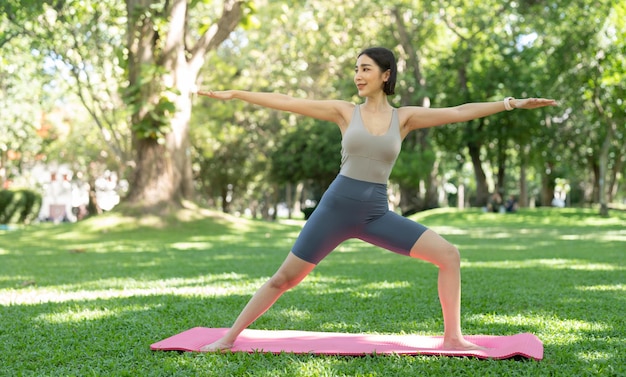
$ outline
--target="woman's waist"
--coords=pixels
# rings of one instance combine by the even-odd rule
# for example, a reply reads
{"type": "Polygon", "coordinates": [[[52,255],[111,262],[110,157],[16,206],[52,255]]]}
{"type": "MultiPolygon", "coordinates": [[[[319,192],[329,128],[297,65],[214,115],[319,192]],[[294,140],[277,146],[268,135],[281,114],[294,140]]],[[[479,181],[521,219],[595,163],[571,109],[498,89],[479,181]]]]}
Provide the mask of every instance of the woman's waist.
{"type": "Polygon", "coordinates": [[[368,181],[352,178],[340,173],[331,184],[326,192],[339,196],[361,201],[376,201],[380,200],[387,201],[387,185],[382,183],[368,181]]]}
{"type": "Polygon", "coordinates": [[[393,167],[393,162],[378,160],[362,156],[350,155],[343,159],[341,165],[340,174],[360,181],[375,183],[386,185],[393,167]]]}

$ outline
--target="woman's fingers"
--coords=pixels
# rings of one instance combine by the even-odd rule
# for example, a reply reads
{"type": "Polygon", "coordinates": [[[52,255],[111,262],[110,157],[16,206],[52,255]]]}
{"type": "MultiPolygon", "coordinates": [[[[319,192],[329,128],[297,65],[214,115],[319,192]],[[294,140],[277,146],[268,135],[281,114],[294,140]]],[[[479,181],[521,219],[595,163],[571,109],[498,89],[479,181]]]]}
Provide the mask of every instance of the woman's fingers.
{"type": "Polygon", "coordinates": [[[518,103],[515,104],[517,108],[527,109],[531,109],[536,108],[548,106],[557,106],[558,104],[555,99],[535,98],[529,98],[527,99],[520,99],[518,103]]]}

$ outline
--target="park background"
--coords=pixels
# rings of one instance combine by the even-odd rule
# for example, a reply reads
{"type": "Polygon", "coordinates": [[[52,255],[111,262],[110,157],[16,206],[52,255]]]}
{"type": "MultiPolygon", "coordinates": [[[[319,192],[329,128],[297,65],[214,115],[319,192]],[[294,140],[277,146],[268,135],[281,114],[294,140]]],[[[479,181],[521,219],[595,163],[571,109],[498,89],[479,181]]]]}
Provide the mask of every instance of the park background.
{"type": "Polygon", "coordinates": [[[505,200],[513,194],[520,207],[551,206],[555,198],[569,206],[597,206],[605,216],[609,206],[622,206],[626,197],[624,174],[626,163],[624,83],[625,55],[623,4],[616,1],[520,1],[344,2],[306,1],[282,2],[246,1],[142,2],[6,1],[2,7],[0,93],[0,182],[5,188],[50,191],[51,182],[88,188],[90,200],[72,198],[92,214],[111,209],[118,199],[98,200],[98,193],[113,191],[139,213],[179,207],[186,199],[225,212],[272,219],[284,208],[289,216],[313,205],[339,169],[340,135],[335,125],[234,102],[218,102],[192,94],[197,89],[238,89],[281,92],[299,97],[358,101],[353,81],[354,58],[365,46],[384,45],[396,52],[400,68],[397,94],[390,97],[393,105],[454,106],[465,102],[502,100],[506,96],[556,98],[560,107],[536,111],[512,111],[465,123],[416,131],[407,138],[391,179],[392,206],[404,215],[436,207],[485,207],[495,192],[505,200]]]}
{"type": "MultiPolygon", "coordinates": [[[[413,132],[406,140],[390,181],[390,205],[396,211],[432,226],[467,251],[464,271],[488,269],[503,291],[496,294],[488,280],[469,288],[470,332],[511,332],[529,330],[541,334],[552,361],[540,365],[470,364],[458,360],[436,361],[439,366],[500,374],[513,369],[524,375],[550,374],[579,375],[603,373],[623,376],[624,321],[617,313],[623,312],[625,131],[626,7],[621,1],[252,1],[68,1],[7,0],[0,3],[0,224],[0,253],[2,260],[3,373],[20,375],[39,374],[83,375],[80,365],[94,375],[122,375],[150,368],[158,376],[162,367],[189,372],[232,362],[243,367],[232,375],[273,373],[292,361],[307,366],[295,375],[369,375],[380,375],[394,360],[295,359],[233,356],[225,359],[165,358],[146,354],[141,346],[191,326],[207,325],[205,299],[219,297],[218,324],[226,327],[258,282],[273,272],[303,221],[339,169],[340,135],[335,125],[234,102],[221,102],[195,96],[196,89],[239,89],[280,92],[299,97],[359,101],[352,80],[356,55],[365,47],[380,45],[394,50],[399,62],[398,92],[389,98],[393,105],[454,106],[465,102],[502,100],[506,96],[556,98],[558,108],[505,112],[483,119],[413,132]],[[483,213],[494,194],[517,199],[517,217],[483,213]],[[234,263],[233,250],[265,259],[248,269],[234,263]],[[566,288],[564,296],[538,286],[543,280],[566,288]],[[150,322],[151,317],[176,313],[182,321],[150,322]],[[509,316],[490,312],[492,303],[505,303],[509,316]],[[165,304],[153,307],[155,285],[161,288],[165,304]],[[114,347],[117,356],[96,359],[104,347],[114,347]],[[535,280],[503,279],[528,270],[535,280]],[[546,302],[560,302],[554,311],[537,309],[546,302]],[[220,296],[224,291],[236,293],[237,303],[220,296]],[[465,225],[476,233],[464,241],[465,225]],[[48,359],[42,365],[33,360],[40,353],[48,359]],[[515,282],[528,287],[528,294],[514,288],[515,282]],[[519,296],[516,303],[508,302],[512,291],[519,296]],[[65,366],[67,354],[78,361],[65,366]],[[561,338],[575,330],[570,343],[561,338]],[[203,272],[193,267],[201,257],[203,272]],[[107,333],[124,326],[129,332],[107,333]],[[181,307],[194,310],[186,318],[181,307]],[[549,279],[552,271],[567,272],[549,279]],[[576,310],[564,303],[581,303],[576,310]],[[58,343],[43,335],[56,334],[58,343]],[[139,348],[116,344],[116,339],[139,348]]],[[[357,246],[350,244],[328,262],[330,277],[314,276],[310,285],[335,283],[357,298],[380,297],[391,306],[384,291],[373,293],[357,284],[379,273],[379,264],[402,270],[404,261],[374,257],[368,262],[350,259],[357,246]],[[352,281],[338,266],[357,263],[352,281]]],[[[378,321],[362,323],[348,299],[327,322],[330,330],[390,332],[398,329],[378,321]]],[[[321,324],[303,321],[309,308],[289,309],[294,327],[318,329],[321,324]]],[[[381,283],[401,295],[413,284],[401,274],[381,283]]],[[[402,330],[437,334],[435,313],[429,321],[413,323],[402,330]]],[[[433,367],[433,361],[418,358],[398,366],[398,376],[418,367],[433,367]]],[[[294,293],[294,301],[316,306],[305,293],[294,293]]],[[[436,313],[436,301],[419,310],[436,313]]]]}

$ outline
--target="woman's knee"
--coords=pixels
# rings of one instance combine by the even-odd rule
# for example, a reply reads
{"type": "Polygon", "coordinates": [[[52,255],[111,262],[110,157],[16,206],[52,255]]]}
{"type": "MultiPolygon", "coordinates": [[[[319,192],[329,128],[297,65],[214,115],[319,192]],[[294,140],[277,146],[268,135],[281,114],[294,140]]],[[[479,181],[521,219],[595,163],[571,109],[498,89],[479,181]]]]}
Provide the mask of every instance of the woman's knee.
{"type": "Polygon", "coordinates": [[[273,288],[281,291],[285,291],[292,288],[298,284],[299,280],[292,278],[285,274],[280,272],[276,272],[268,281],[268,285],[273,288]]]}
{"type": "Polygon", "coordinates": [[[410,252],[410,256],[428,261],[436,265],[441,268],[449,268],[460,267],[460,253],[458,248],[437,234],[429,230],[428,229],[416,242],[410,252]]]}
{"type": "Polygon", "coordinates": [[[272,288],[283,291],[293,288],[297,285],[315,268],[315,264],[303,260],[291,253],[290,253],[279,269],[269,280],[266,284],[272,288]]]}
{"type": "Polygon", "coordinates": [[[460,261],[461,263],[460,253],[457,247],[449,243],[442,251],[442,258],[440,267],[455,268],[460,268],[460,261]]]}

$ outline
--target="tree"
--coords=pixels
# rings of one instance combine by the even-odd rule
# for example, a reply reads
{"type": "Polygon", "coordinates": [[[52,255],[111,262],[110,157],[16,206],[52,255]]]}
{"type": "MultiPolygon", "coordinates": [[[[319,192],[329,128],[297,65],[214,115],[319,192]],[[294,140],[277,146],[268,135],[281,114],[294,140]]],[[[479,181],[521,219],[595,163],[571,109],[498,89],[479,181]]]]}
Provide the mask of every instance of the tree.
{"type": "MultiPolygon", "coordinates": [[[[438,28],[436,21],[439,11],[437,4],[411,1],[401,1],[391,6],[390,10],[392,23],[390,27],[394,32],[393,38],[399,42],[398,48],[399,52],[398,57],[399,65],[404,68],[402,73],[404,77],[398,90],[400,94],[399,104],[403,106],[420,106],[429,107],[431,94],[426,75],[428,71],[423,68],[426,52],[442,39],[433,36],[438,34],[438,28]]],[[[403,213],[408,214],[427,209],[438,207],[439,180],[437,178],[440,172],[435,146],[431,139],[432,129],[426,128],[413,131],[403,142],[402,152],[399,156],[391,176],[392,181],[399,183],[401,194],[400,207],[403,213]]]]}
{"type": "MultiPolygon", "coordinates": [[[[48,146],[58,138],[58,131],[50,124],[46,122],[46,114],[53,111],[55,103],[60,98],[54,93],[49,93],[49,88],[54,86],[53,76],[40,69],[45,57],[37,51],[32,50],[29,37],[23,33],[22,28],[11,21],[12,13],[4,12],[0,17],[0,47],[2,51],[0,60],[0,189],[9,187],[14,178],[23,175],[40,159],[44,158],[48,146]]],[[[33,182],[19,182],[24,185],[33,182]]]]}
{"type": "MultiPolygon", "coordinates": [[[[465,0],[458,0],[439,6],[442,20],[454,37],[451,41],[450,51],[442,56],[441,74],[444,80],[448,80],[445,90],[449,99],[445,105],[449,106],[469,102],[502,99],[501,88],[506,86],[497,70],[498,60],[502,55],[504,42],[490,37],[503,29],[502,25],[508,21],[511,10],[508,6],[490,1],[473,6],[465,0]],[[446,71],[454,72],[456,76],[450,76],[446,71]]],[[[489,198],[489,187],[484,165],[485,146],[498,141],[498,129],[502,126],[492,118],[483,118],[470,121],[465,124],[451,126],[446,129],[437,130],[439,140],[447,140],[448,146],[465,147],[473,168],[476,188],[473,205],[485,206],[489,198]]]]}
{"type": "Polygon", "coordinates": [[[132,137],[136,164],[130,192],[127,198],[128,203],[135,206],[153,208],[180,204],[183,198],[191,198],[193,191],[189,136],[189,123],[192,103],[191,96],[199,72],[204,63],[206,54],[219,46],[239,24],[247,6],[245,1],[223,0],[221,16],[215,22],[202,18],[198,21],[202,25],[199,30],[192,30],[192,14],[203,14],[211,9],[212,2],[126,0],[128,20],[127,36],[129,84],[126,99],[131,109],[132,137]]]}
{"type": "Polygon", "coordinates": [[[320,121],[309,121],[293,129],[281,139],[271,157],[272,164],[271,173],[273,179],[279,183],[296,183],[309,180],[315,183],[315,187],[319,193],[315,199],[319,200],[321,196],[321,191],[328,187],[339,171],[341,144],[341,136],[336,127],[320,121]]]}
{"type": "MultiPolygon", "coordinates": [[[[259,9],[254,18],[259,26],[231,34],[228,45],[218,50],[216,55],[221,60],[212,62],[209,69],[202,71],[203,80],[211,83],[213,89],[242,88],[251,90],[279,92],[305,98],[353,98],[355,92],[352,80],[354,61],[357,53],[363,48],[362,39],[368,39],[370,26],[383,27],[371,19],[365,24],[353,25],[363,30],[347,30],[345,25],[362,12],[366,13],[368,7],[350,0],[339,4],[319,0],[291,3],[289,7],[285,3],[258,1],[259,9]],[[352,37],[360,39],[357,46],[352,37]]],[[[232,202],[245,201],[254,214],[259,207],[262,211],[275,206],[292,184],[301,187],[302,181],[311,182],[318,177],[305,177],[300,181],[291,179],[279,185],[270,174],[268,156],[276,156],[275,149],[284,142],[284,138],[292,138],[293,128],[308,129],[312,126],[311,119],[274,111],[233,101],[224,105],[216,101],[200,99],[197,107],[202,108],[194,118],[194,127],[211,130],[237,128],[244,133],[240,137],[245,139],[247,157],[241,173],[245,175],[246,167],[252,164],[256,170],[246,189],[232,192],[232,202]],[[228,107],[232,110],[223,119],[224,107],[228,107]],[[210,113],[215,115],[209,119],[206,115],[210,113]]],[[[212,132],[211,142],[214,149],[227,150],[226,146],[232,141],[225,136],[237,134],[236,130],[224,130],[220,132],[212,132]]],[[[326,155],[312,151],[318,158],[315,162],[332,165],[336,174],[339,167],[338,155],[331,155],[329,163],[324,159],[326,155]]],[[[325,124],[315,128],[325,135],[333,135],[339,141],[340,133],[335,124],[325,124]]],[[[217,169],[210,171],[198,171],[198,175],[207,176],[202,186],[205,191],[211,184],[208,175],[216,173],[217,169]]],[[[194,143],[205,145],[204,141],[195,139],[194,143]]],[[[204,132],[194,132],[194,138],[204,132]]],[[[299,157],[290,154],[286,159],[299,157]]],[[[236,186],[232,178],[231,187],[236,186]]],[[[203,192],[216,192],[211,189],[203,192]]],[[[304,168],[307,173],[312,169],[304,168]]]]}
{"type": "Polygon", "coordinates": [[[626,6],[622,4],[613,9],[603,28],[597,35],[595,59],[589,62],[592,72],[589,79],[589,87],[586,91],[586,97],[592,103],[600,123],[596,133],[600,134],[597,167],[597,190],[601,216],[608,217],[608,204],[622,166],[626,149],[623,142],[626,120],[626,104],[623,100],[613,101],[614,97],[623,99],[626,93],[623,83],[625,78],[626,61],[623,54],[626,49],[624,42],[624,36],[626,36],[626,24],[623,17],[626,13],[626,6]],[[609,166],[614,165],[613,173],[609,179],[609,166]],[[611,164],[610,157],[611,150],[614,158],[611,164]]]}
{"type": "Polygon", "coordinates": [[[31,37],[31,41],[51,59],[64,63],[61,67],[73,78],[79,97],[103,131],[108,125],[117,126],[120,118],[112,114],[111,109],[126,108],[129,113],[131,137],[124,138],[115,128],[108,133],[115,151],[124,155],[123,141],[131,139],[134,153],[134,171],[131,190],[127,199],[129,205],[147,208],[156,208],[179,204],[183,198],[189,198],[192,192],[192,184],[188,127],[191,110],[191,97],[198,74],[207,53],[217,48],[229,35],[251,9],[249,2],[230,0],[222,1],[221,15],[215,20],[203,15],[219,12],[219,5],[209,1],[127,0],[125,12],[118,7],[119,2],[68,1],[51,4],[38,0],[19,2],[11,0],[3,3],[2,7],[14,25],[21,25],[20,33],[31,37]],[[127,80],[123,107],[118,102],[120,92],[125,83],[119,77],[116,67],[108,62],[115,62],[126,72],[127,80]],[[126,30],[119,28],[119,20],[127,20],[126,30]],[[117,77],[117,82],[107,81],[117,77]]]}
{"type": "Polygon", "coordinates": [[[572,176],[591,176],[589,184],[584,183],[589,202],[600,203],[601,212],[606,212],[607,200],[599,198],[612,190],[601,187],[606,182],[609,165],[619,169],[623,148],[620,138],[623,122],[624,104],[613,100],[624,94],[623,87],[618,83],[623,82],[624,65],[622,56],[624,51],[623,36],[623,4],[612,0],[596,1],[579,0],[575,1],[553,1],[554,6],[547,7],[539,4],[523,3],[522,14],[532,14],[532,23],[535,30],[541,30],[535,43],[543,50],[552,52],[550,58],[546,60],[546,72],[552,72],[550,88],[554,95],[562,98],[563,115],[546,120],[544,132],[533,136],[534,145],[539,147],[534,155],[543,176],[543,204],[548,205],[552,197],[556,170],[572,176]],[[580,19],[586,19],[586,23],[579,23],[580,19]],[[577,169],[587,174],[576,173],[577,169]],[[618,157],[611,162],[611,156],[618,157]]]}
{"type": "MultiPolygon", "coordinates": [[[[269,209],[286,190],[269,179],[270,158],[279,145],[297,126],[310,127],[309,120],[233,101],[224,104],[191,95],[194,83],[214,89],[233,88],[281,92],[304,98],[340,98],[358,102],[352,80],[353,60],[363,47],[383,44],[396,52],[400,67],[398,92],[390,100],[395,105],[450,106],[473,100],[500,100],[506,95],[559,97],[562,108],[551,111],[516,111],[472,122],[413,132],[406,140],[391,179],[403,191],[403,211],[438,206],[444,180],[472,185],[478,205],[489,189],[518,190],[523,198],[542,192],[544,205],[550,203],[556,178],[567,178],[578,195],[608,205],[612,198],[619,198],[625,165],[623,103],[616,99],[623,98],[623,5],[613,0],[540,1],[494,2],[392,0],[342,1],[315,0],[284,2],[257,0],[258,10],[251,18],[252,2],[220,1],[85,1],[6,0],[0,3],[3,20],[0,36],[3,51],[0,70],[1,139],[5,150],[3,164],[19,166],[20,162],[8,162],[6,150],[20,148],[25,156],[37,154],[41,145],[35,135],[37,119],[30,126],[24,114],[48,112],[52,93],[73,104],[75,95],[93,119],[75,126],[98,128],[107,146],[100,149],[114,154],[121,169],[135,173],[128,205],[158,209],[177,204],[196,190],[215,198],[231,195],[230,210],[238,210],[252,202],[269,209]],[[42,90],[33,104],[27,81],[9,71],[17,66],[42,90]],[[196,97],[192,135],[188,136],[190,105],[196,97]],[[236,27],[238,17],[242,17],[244,28],[236,27]],[[582,18],[594,21],[587,24],[577,22],[582,18]]],[[[91,133],[75,128],[76,133],[97,142],[91,133]]],[[[81,165],[85,159],[67,158],[81,165]]],[[[335,126],[327,125],[329,131],[338,134],[335,126]]]]}

